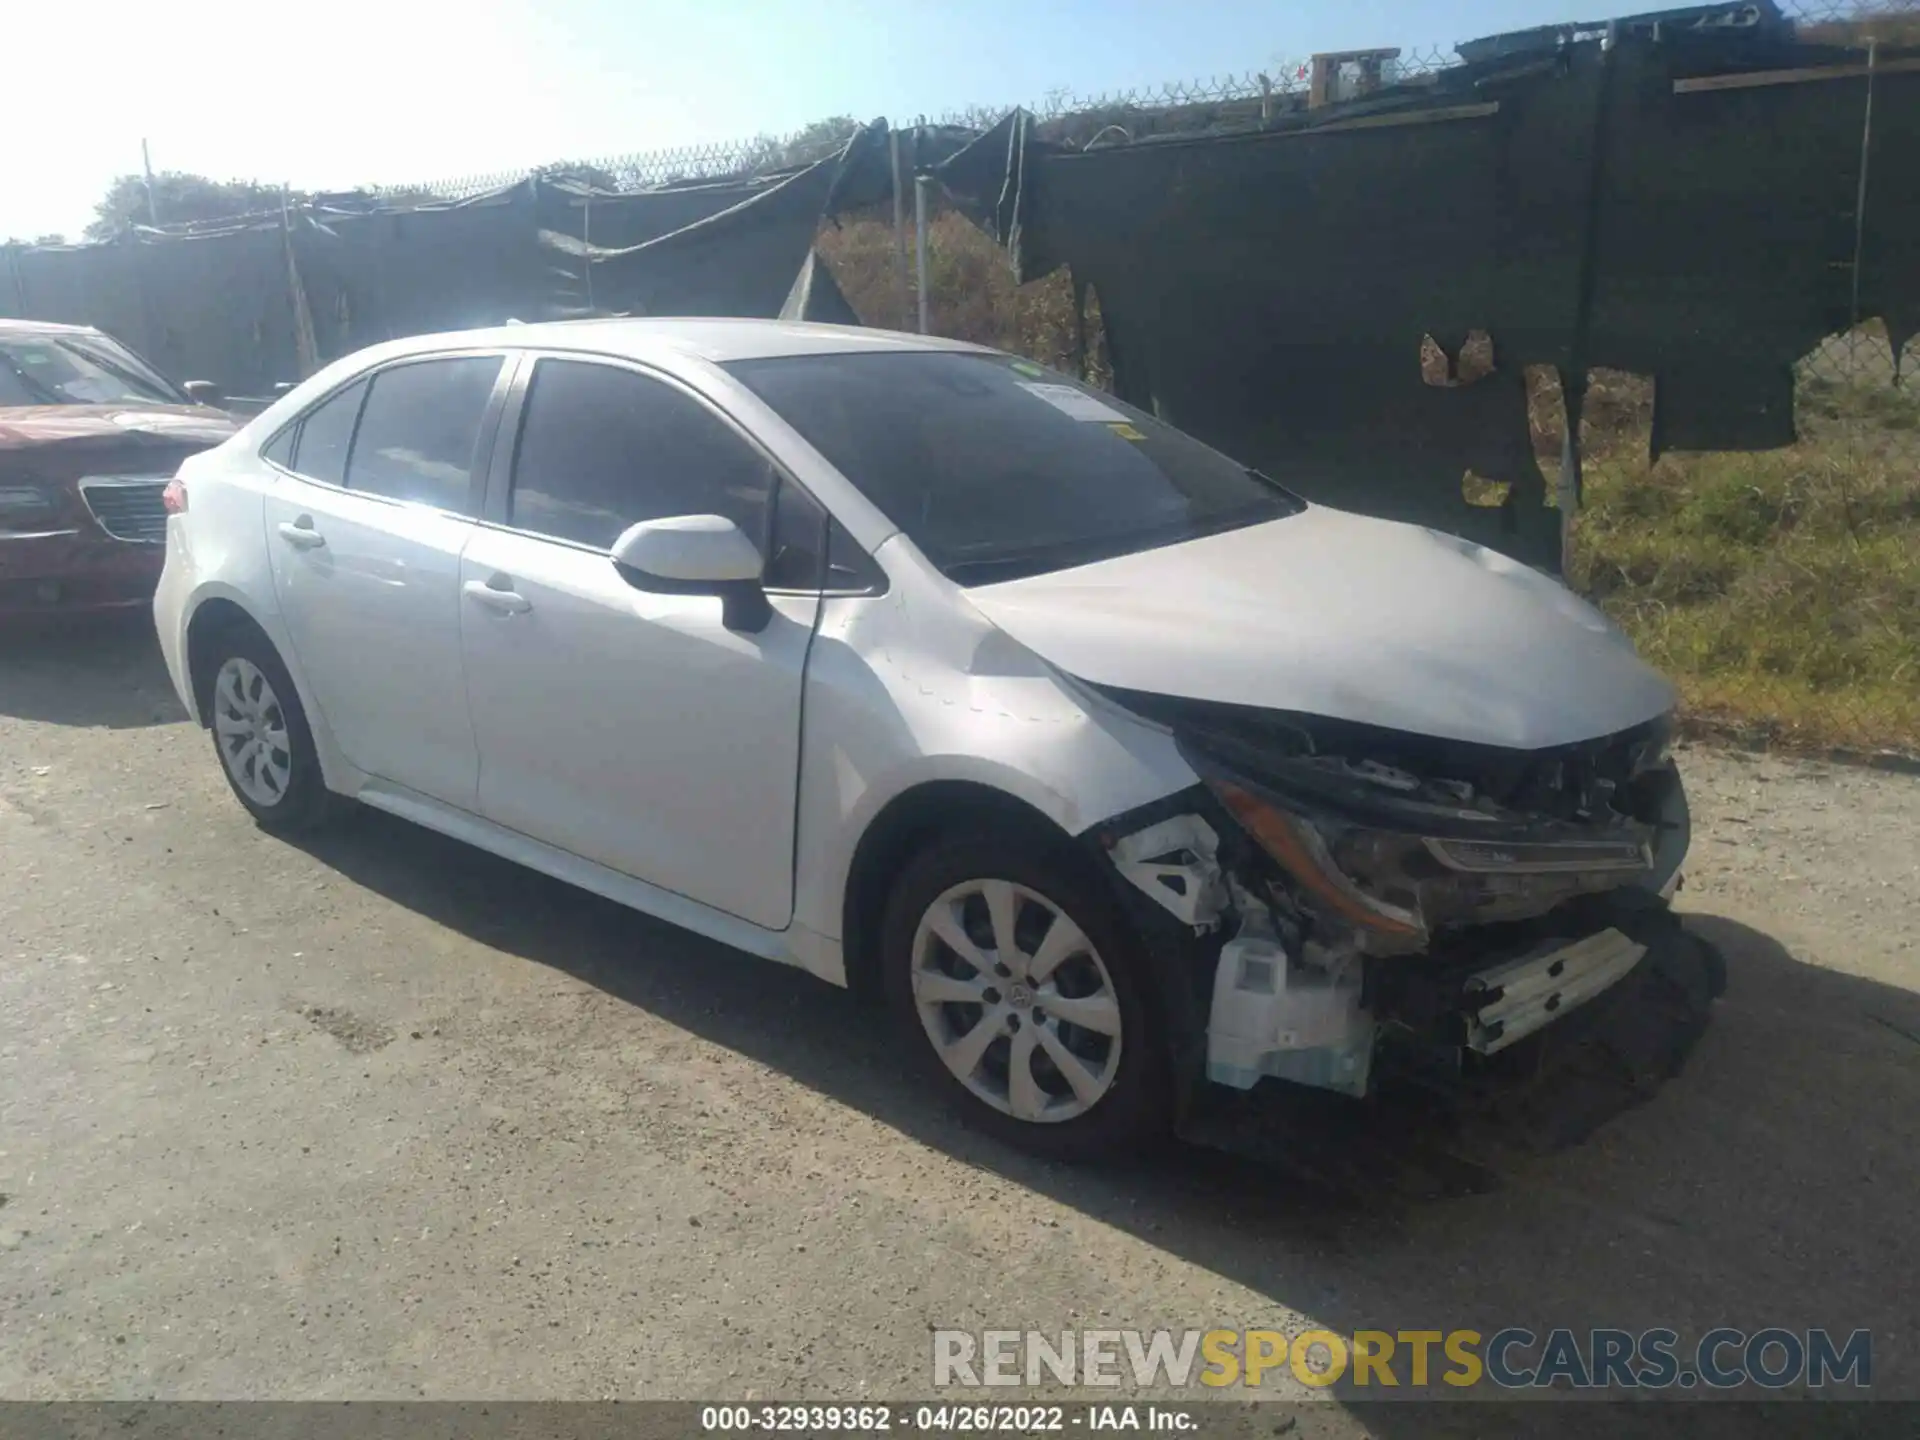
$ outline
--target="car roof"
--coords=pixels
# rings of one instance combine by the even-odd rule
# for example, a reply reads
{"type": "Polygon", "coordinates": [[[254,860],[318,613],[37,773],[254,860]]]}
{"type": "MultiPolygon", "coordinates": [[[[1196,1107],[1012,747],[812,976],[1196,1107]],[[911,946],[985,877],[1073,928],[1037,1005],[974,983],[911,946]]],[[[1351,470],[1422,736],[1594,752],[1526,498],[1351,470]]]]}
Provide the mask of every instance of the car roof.
{"type": "Polygon", "coordinates": [[[986,347],[955,340],[859,327],[760,319],[704,318],[606,318],[520,324],[410,337],[378,346],[382,359],[459,347],[502,345],[520,348],[590,351],[642,360],[672,355],[689,356],[715,363],[753,359],[825,354],[892,352],[986,352],[986,347]]]}
{"type": "Polygon", "coordinates": [[[0,337],[11,335],[54,334],[77,334],[96,335],[102,333],[96,327],[30,319],[18,319],[0,318],[0,337]]]}

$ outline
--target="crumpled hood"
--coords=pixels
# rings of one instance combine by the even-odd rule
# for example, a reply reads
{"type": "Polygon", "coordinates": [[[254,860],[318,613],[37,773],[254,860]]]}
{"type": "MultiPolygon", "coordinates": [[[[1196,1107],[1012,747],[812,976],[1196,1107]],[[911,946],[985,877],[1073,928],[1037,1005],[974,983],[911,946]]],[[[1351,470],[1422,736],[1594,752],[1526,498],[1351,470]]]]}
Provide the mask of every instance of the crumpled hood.
{"type": "Polygon", "coordinates": [[[190,443],[219,444],[237,432],[238,424],[225,412],[198,406],[116,404],[106,405],[58,404],[0,408],[0,451],[49,445],[98,443],[126,446],[149,440],[171,444],[190,443]]]}
{"type": "Polygon", "coordinates": [[[966,592],[985,617],[1052,665],[1090,682],[1151,693],[1313,714],[1440,738],[1533,751],[1610,735],[1660,715],[1676,702],[1671,685],[1636,657],[1623,636],[1599,612],[1548,577],[1482,546],[1424,528],[1313,505],[1299,515],[1228,533],[966,592]]]}

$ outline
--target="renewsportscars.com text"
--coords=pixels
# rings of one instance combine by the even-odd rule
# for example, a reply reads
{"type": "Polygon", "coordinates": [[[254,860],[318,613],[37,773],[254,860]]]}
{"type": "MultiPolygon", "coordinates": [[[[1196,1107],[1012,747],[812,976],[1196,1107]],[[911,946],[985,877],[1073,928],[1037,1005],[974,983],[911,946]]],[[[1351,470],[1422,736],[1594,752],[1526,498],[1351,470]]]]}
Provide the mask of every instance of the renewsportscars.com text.
{"type": "Polygon", "coordinates": [[[933,1381],[936,1387],[1090,1386],[1253,1388],[1290,1379],[1314,1388],[1340,1384],[1374,1391],[1450,1387],[1610,1389],[1869,1388],[1872,1382],[1872,1332],[1856,1329],[1841,1337],[1825,1329],[1711,1329],[1688,1344],[1673,1329],[1554,1328],[1543,1333],[1513,1326],[1488,1333],[1475,1330],[1362,1330],[1345,1335],[1325,1330],[1097,1330],[1053,1332],[935,1330],[933,1334],[933,1381]]]}

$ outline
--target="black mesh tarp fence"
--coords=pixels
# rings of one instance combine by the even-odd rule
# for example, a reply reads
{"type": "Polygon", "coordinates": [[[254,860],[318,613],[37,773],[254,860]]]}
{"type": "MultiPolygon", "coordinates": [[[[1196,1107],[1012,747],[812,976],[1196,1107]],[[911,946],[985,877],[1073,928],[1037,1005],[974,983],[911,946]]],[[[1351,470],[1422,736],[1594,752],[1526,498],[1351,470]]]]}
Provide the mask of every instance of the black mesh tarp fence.
{"type": "MultiPolygon", "coordinates": [[[[1911,385],[1919,245],[1920,9],[1910,0],[1701,6],[1623,27],[1558,27],[1437,51],[1282,64],[1222,79],[959,114],[900,131],[908,171],[990,135],[941,171],[951,199],[1011,250],[1026,284],[1015,286],[986,236],[936,207],[928,296],[934,327],[1086,370],[1321,497],[1445,527],[1541,563],[1558,564],[1680,682],[1696,724],[1779,742],[1920,753],[1920,413],[1911,385]],[[1568,384],[1582,378],[1583,495],[1564,550],[1558,495],[1568,384]]],[[[364,344],[419,331],[596,312],[770,314],[809,298],[823,317],[911,324],[895,259],[884,128],[830,128],[800,138],[615,156],[525,173],[417,184],[179,234],[135,233],[101,246],[6,249],[0,264],[0,313],[101,324],[174,373],[255,394],[364,344]]]]}

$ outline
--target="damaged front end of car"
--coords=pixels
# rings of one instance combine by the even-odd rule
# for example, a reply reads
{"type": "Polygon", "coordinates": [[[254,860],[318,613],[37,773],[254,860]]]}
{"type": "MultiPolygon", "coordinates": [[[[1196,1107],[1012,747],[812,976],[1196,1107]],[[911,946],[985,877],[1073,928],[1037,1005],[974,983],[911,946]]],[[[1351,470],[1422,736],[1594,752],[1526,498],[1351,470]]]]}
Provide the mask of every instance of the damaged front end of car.
{"type": "Polygon", "coordinates": [[[1431,738],[1298,714],[1108,690],[1106,697],[1170,731],[1201,782],[1177,812],[1108,836],[1108,852],[1124,878],[1217,948],[1206,1009],[1205,1078],[1242,1091],[1269,1077],[1361,1097],[1377,1087],[1384,1071],[1458,1089],[1539,1063],[1549,1039],[1579,1032],[1571,1017],[1618,1001],[1626,980],[1658,972],[1686,996],[1694,1035],[1724,980],[1718,955],[1679,927],[1669,908],[1690,838],[1685,788],[1669,754],[1670,716],[1587,742],[1528,752],[1431,738]]]}

